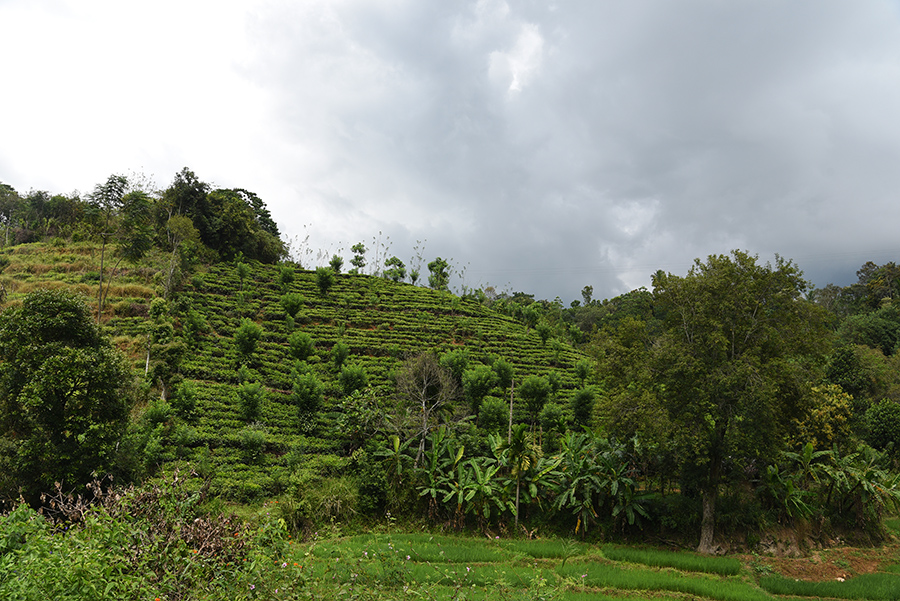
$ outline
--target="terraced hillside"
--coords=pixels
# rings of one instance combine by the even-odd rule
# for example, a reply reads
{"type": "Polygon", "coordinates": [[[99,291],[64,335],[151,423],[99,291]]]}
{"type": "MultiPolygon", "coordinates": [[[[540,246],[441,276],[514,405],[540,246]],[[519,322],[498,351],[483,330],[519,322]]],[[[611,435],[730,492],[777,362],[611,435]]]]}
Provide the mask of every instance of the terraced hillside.
{"type": "MultiPolygon", "coordinates": [[[[114,273],[102,324],[117,346],[129,356],[140,375],[174,346],[156,342],[150,345],[161,325],[170,324],[177,353],[169,361],[173,384],[166,400],[159,400],[158,381],[147,381],[126,446],[131,450],[122,470],[146,474],[165,464],[198,466],[212,480],[213,490],[235,500],[246,500],[278,494],[287,488],[292,474],[310,464],[321,471],[339,473],[363,460],[358,449],[365,438],[385,435],[398,418],[393,377],[406,358],[424,352],[466,351],[470,367],[502,358],[513,365],[516,382],[529,375],[554,374],[556,400],[563,404],[576,384],[574,364],[584,356],[556,339],[543,342],[534,330],[471,299],[367,275],[339,275],[326,295],[319,290],[315,273],[282,265],[250,264],[243,282],[236,264],[217,264],[194,274],[168,303],[168,313],[151,317],[151,302],[160,296],[164,256],[138,266],[121,267],[114,273]],[[298,374],[313,374],[324,388],[324,401],[312,415],[299,410],[293,388],[298,374]],[[254,352],[241,358],[234,342],[236,331],[246,319],[261,327],[261,336],[254,352]],[[300,362],[291,355],[289,336],[297,331],[308,335],[315,344],[312,354],[300,362]],[[363,371],[368,386],[350,395],[341,381],[341,365],[363,371]],[[258,410],[248,413],[239,394],[244,383],[261,385],[258,410]],[[298,314],[290,318],[281,300],[288,294],[300,301],[298,314]],[[336,349],[348,352],[343,362],[335,359],[336,349]]],[[[67,287],[95,298],[100,257],[95,247],[33,244],[5,250],[9,263],[1,279],[12,303],[23,293],[42,287],[67,287]]],[[[459,400],[454,419],[465,418],[465,403],[459,400]]],[[[525,420],[524,411],[517,402],[515,418],[525,420]]],[[[506,392],[497,388],[491,394],[506,397],[506,392]]]]}

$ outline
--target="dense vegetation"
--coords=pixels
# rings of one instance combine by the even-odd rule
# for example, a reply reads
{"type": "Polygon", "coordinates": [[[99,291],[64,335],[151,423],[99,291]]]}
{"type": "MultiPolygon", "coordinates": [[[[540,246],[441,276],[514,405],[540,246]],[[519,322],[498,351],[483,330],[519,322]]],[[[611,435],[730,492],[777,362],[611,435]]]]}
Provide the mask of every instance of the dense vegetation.
{"type": "MultiPolygon", "coordinates": [[[[864,264],[854,286],[810,289],[796,264],[779,258],[771,265],[739,251],[708,257],[683,276],[658,272],[652,288],[597,302],[589,285],[570,307],[526,294],[451,288],[453,267],[445,258],[426,262],[417,246],[408,267],[381,240],[353,245],[350,272],[342,273],[344,257],[290,253],[261,199],[244,189],[214,190],[185,168],[162,192],[114,175],[84,198],[33,191],[23,195],[0,183],[0,301],[0,495],[48,510],[55,519],[44,522],[23,505],[4,518],[10,533],[2,558],[27,557],[29,537],[49,536],[69,522],[82,532],[118,523],[126,513],[95,483],[86,498],[95,509],[52,513],[47,495],[60,482],[57,500],[104,474],[148,499],[179,469],[194,486],[160,536],[190,554],[193,536],[171,525],[184,518],[210,520],[210,531],[224,528],[226,509],[268,506],[277,519],[260,521],[265,541],[236,527],[242,553],[281,556],[288,533],[300,538],[393,520],[499,536],[552,533],[598,539],[681,541],[707,553],[730,548],[756,548],[776,526],[795,532],[795,545],[838,534],[876,540],[884,535],[883,519],[900,501],[897,451],[900,434],[900,302],[900,267],[864,264]]],[[[183,593],[164,581],[169,566],[157,565],[157,580],[134,584],[176,598],[183,593]]],[[[180,567],[201,581],[221,566],[180,567]]],[[[146,557],[130,557],[121,570],[147,570],[146,557]]],[[[248,576],[237,569],[223,583],[248,576]]]]}

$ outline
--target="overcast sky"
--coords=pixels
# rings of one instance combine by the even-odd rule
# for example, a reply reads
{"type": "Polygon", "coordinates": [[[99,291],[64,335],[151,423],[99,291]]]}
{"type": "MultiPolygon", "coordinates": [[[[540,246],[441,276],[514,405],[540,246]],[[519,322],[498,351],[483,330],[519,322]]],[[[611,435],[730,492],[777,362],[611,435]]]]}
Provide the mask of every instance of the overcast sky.
{"type": "Polygon", "coordinates": [[[349,260],[351,244],[379,239],[408,264],[419,241],[425,263],[440,255],[466,273],[451,284],[531,292],[538,298],[580,299],[582,286],[593,285],[595,298],[608,298],[649,283],[658,268],[683,276],[695,258],[742,248],[770,261],[776,253],[795,260],[815,285],[851,283],[863,261],[900,261],[900,4],[894,0],[695,0],[469,1],[429,0],[241,1],[0,0],[0,180],[24,193],[31,189],[85,193],[114,173],[144,172],[165,188],[183,166],[214,186],[247,188],[265,200],[286,239],[293,239],[306,268],[338,251],[349,260]]]}

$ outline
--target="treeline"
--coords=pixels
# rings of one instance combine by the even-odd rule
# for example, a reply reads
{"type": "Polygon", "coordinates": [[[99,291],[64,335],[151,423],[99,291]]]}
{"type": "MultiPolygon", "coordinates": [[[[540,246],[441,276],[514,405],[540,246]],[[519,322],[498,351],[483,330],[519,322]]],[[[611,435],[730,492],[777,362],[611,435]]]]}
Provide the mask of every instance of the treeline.
{"type": "Polygon", "coordinates": [[[88,194],[54,194],[38,190],[21,193],[0,181],[0,222],[4,246],[40,241],[48,237],[57,237],[76,242],[85,240],[112,241],[120,245],[128,258],[137,259],[154,246],[168,251],[187,241],[195,241],[199,246],[194,250],[206,261],[229,260],[239,255],[265,263],[274,263],[284,257],[285,249],[277,226],[264,203],[255,193],[242,189],[216,189],[201,180],[188,168],[183,168],[166,189],[156,190],[142,178],[112,175],[88,194]]]}
{"type": "MultiPolygon", "coordinates": [[[[144,357],[143,408],[127,422],[127,410],[112,404],[98,414],[113,417],[58,425],[54,402],[66,407],[66,380],[54,376],[26,384],[42,367],[20,374],[20,346],[37,335],[16,329],[31,307],[33,325],[51,314],[26,302],[0,319],[9,344],[1,349],[0,391],[7,473],[48,485],[64,456],[77,480],[93,468],[78,462],[78,445],[91,441],[101,466],[139,479],[172,462],[230,462],[242,472],[219,489],[241,501],[280,495],[287,520],[300,529],[332,520],[409,514],[460,527],[477,525],[487,530],[539,525],[584,533],[700,534],[700,550],[714,552],[723,534],[753,537],[776,523],[823,534],[840,528],[879,536],[882,517],[900,502],[900,362],[899,267],[866,263],[852,286],[811,289],[796,264],[779,258],[766,265],[744,252],[710,256],[683,275],[656,272],[651,287],[599,302],[587,286],[577,302],[535,300],[530,294],[463,289],[458,297],[448,293],[452,265],[439,257],[428,264],[429,301],[408,316],[410,307],[391,307],[392,323],[382,323],[384,309],[401,282],[420,283],[421,253],[407,266],[376,243],[369,270],[381,288],[354,287],[367,263],[365,245],[354,245],[351,274],[341,275],[343,258],[334,254],[328,268],[295,276],[292,263],[269,269],[269,282],[253,276],[255,269],[286,257],[277,229],[260,198],[244,190],[213,190],[184,169],[163,192],[148,191],[114,175],[83,199],[3,188],[0,221],[9,244],[47,237],[93,240],[101,249],[100,307],[103,303],[103,251],[110,244],[117,259],[136,261],[155,248],[163,259],[163,299],[148,304],[145,321],[132,332],[144,357]],[[215,278],[185,278],[193,261],[221,262],[215,278]],[[410,333],[387,351],[367,341],[388,336],[411,318],[410,333]],[[516,373],[510,359],[527,345],[544,359],[516,373]],[[440,329],[445,315],[453,321],[440,331],[448,340],[421,342],[429,329],[440,329]],[[263,486],[250,486],[254,473],[280,473],[263,486]],[[125,439],[109,454],[114,431],[125,439]],[[218,433],[226,421],[235,433],[218,433]]],[[[59,340],[46,339],[56,367],[86,365],[101,342],[57,356],[59,340]]],[[[111,362],[109,381],[123,380],[111,362]]],[[[84,323],[87,309],[72,310],[84,323]]]]}
{"type": "Polygon", "coordinates": [[[755,257],[737,251],[697,262],[685,277],[656,272],[652,291],[641,289],[611,300],[596,302],[586,287],[583,300],[564,308],[560,302],[535,301],[523,293],[481,298],[486,303],[517,318],[543,338],[575,344],[595,359],[585,387],[574,393],[562,421],[568,428],[547,430],[557,443],[529,447],[539,450],[521,465],[509,458],[508,441],[493,441],[490,452],[475,452],[438,437],[431,445],[435,459],[420,468],[415,490],[449,515],[472,514],[482,519],[510,504],[512,480],[519,499],[522,477],[530,484],[523,503],[528,514],[550,519],[569,510],[577,530],[596,523],[606,530],[625,531],[642,521],[656,529],[688,532],[699,526],[701,551],[714,552],[716,526],[730,534],[757,534],[775,523],[800,527],[819,533],[841,528],[879,535],[881,518],[900,501],[900,481],[896,470],[900,456],[900,368],[897,355],[900,330],[897,266],[866,263],[858,273],[859,282],[845,288],[811,289],[794,263],[778,259],[775,264],[760,265],[755,257]],[[587,438],[579,432],[575,413],[589,413],[587,438]],[[489,476],[507,483],[491,489],[489,476]]]}

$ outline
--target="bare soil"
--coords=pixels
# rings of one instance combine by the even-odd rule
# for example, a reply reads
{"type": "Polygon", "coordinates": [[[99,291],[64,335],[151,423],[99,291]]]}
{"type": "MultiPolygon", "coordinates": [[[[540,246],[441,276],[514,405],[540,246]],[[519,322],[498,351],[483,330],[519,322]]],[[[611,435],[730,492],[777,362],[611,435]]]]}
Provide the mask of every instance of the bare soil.
{"type": "Polygon", "coordinates": [[[761,574],[779,574],[789,578],[814,581],[835,580],[883,570],[888,566],[900,564],[900,545],[896,540],[879,547],[854,547],[840,546],[816,549],[801,557],[794,557],[755,555],[739,555],[738,557],[753,570],[761,574]]]}

